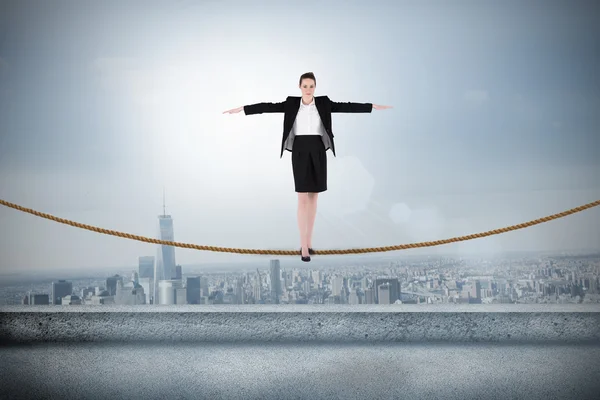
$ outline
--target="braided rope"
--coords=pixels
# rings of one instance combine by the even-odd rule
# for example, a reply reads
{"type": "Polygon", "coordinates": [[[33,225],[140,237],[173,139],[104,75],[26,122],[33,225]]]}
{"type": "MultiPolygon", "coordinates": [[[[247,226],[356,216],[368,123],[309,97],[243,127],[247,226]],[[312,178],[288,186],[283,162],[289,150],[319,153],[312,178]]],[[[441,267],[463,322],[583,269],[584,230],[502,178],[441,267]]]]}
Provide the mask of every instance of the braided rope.
{"type": "MultiPolygon", "coordinates": [[[[173,246],[183,248],[215,252],[260,255],[274,255],[283,256],[300,254],[300,250],[243,249],[191,244],[160,240],[102,228],[80,223],[57,217],[31,209],[0,199],[0,204],[14,209],[56,222],[99,233],[148,243],[173,246]]],[[[315,254],[322,255],[334,255],[355,254],[374,253],[437,246],[445,244],[476,239],[508,232],[528,227],[564,217],[600,205],[600,199],[593,202],[559,213],[519,224],[484,232],[441,240],[368,248],[315,250],[315,254]]]]}

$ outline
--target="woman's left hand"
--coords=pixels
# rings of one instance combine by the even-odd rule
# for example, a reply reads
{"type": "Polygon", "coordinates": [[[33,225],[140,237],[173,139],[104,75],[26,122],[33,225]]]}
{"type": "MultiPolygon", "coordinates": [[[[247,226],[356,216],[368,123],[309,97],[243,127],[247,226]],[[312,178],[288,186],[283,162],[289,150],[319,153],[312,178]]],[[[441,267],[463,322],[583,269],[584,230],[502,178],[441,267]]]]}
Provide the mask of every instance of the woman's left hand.
{"type": "Polygon", "coordinates": [[[373,104],[373,106],[372,104],[373,109],[380,110],[392,108],[392,106],[380,105],[373,104]]]}

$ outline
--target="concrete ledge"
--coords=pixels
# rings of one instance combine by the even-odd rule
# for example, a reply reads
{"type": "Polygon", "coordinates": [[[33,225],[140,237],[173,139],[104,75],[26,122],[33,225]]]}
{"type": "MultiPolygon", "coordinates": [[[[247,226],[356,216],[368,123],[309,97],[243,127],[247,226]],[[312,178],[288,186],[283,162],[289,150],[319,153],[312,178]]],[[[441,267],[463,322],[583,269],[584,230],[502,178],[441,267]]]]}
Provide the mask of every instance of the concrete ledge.
{"type": "Polygon", "coordinates": [[[367,343],[388,342],[458,342],[561,343],[600,342],[600,304],[532,305],[507,304],[503,305],[424,305],[343,305],[339,306],[289,305],[257,305],[235,306],[223,305],[199,306],[8,306],[0,307],[0,343],[97,342],[333,342],[367,343]]]}

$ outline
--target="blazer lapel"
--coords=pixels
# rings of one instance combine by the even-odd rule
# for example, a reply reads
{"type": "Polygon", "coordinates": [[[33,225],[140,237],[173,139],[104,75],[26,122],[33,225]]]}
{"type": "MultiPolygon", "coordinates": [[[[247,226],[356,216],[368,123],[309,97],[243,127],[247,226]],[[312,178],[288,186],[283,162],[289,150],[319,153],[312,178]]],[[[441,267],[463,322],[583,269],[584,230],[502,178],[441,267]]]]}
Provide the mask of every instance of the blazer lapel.
{"type": "Polygon", "coordinates": [[[286,124],[285,123],[286,128],[284,134],[287,136],[291,130],[294,124],[296,118],[299,111],[300,107],[301,98],[297,97],[291,97],[291,107],[288,108],[284,117],[286,124]]]}
{"type": "Polygon", "coordinates": [[[331,130],[331,120],[330,113],[327,113],[326,108],[323,103],[323,99],[315,97],[315,105],[317,109],[322,122],[326,131],[329,135],[333,136],[331,130]]]}

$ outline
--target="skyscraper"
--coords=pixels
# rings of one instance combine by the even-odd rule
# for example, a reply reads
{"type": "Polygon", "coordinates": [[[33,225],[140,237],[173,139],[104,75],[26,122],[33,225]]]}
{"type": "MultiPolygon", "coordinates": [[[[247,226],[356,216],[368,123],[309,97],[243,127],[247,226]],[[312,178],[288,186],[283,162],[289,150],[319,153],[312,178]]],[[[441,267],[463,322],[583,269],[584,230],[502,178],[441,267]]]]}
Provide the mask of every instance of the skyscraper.
{"type": "Polygon", "coordinates": [[[122,285],[124,283],[122,279],[124,278],[117,274],[115,275],[107,278],[106,281],[106,289],[109,293],[110,296],[115,296],[117,292],[117,281],[120,281],[122,285]]]}
{"type": "Polygon", "coordinates": [[[52,298],[52,304],[57,305],[62,304],[62,298],[68,295],[71,295],[73,290],[72,287],[72,282],[64,280],[60,280],[57,282],[52,282],[51,292],[52,298]]]}
{"type": "Polygon", "coordinates": [[[158,296],[160,305],[170,305],[177,304],[176,299],[176,290],[182,288],[182,282],[177,280],[163,280],[159,282],[159,294],[158,296]]]}
{"type": "Polygon", "coordinates": [[[398,277],[377,277],[375,280],[373,290],[374,288],[375,303],[380,304],[379,297],[379,288],[382,284],[389,283],[389,303],[384,304],[394,304],[396,300],[400,299],[400,283],[398,277]]]}
{"type": "Polygon", "coordinates": [[[344,277],[340,276],[336,276],[332,278],[332,295],[335,296],[339,296],[341,295],[344,281],[344,277]]]}
{"type": "MultiPolygon", "coordinates": [[[[154,283],[154,299],[157,299],[158,293],[158,283],[162,280],[171,280],[175,275],[176,262],[175,261],[175,250],[173,246],[165,245],[159,245],[157,259],[155,264],[154,283]]],[[[170,215],[166,215],[166,209],[163,192],[163,214],[159,216],[159,228],[160,240],[169,241],[174,241],[173,221],[170,215]]],[[[155,305],[160,303],[155,301],[155,305]]]]}
{"type": "Polygon", "coordinates": [[[270,272],[271,294],[271,300],[273,304],[279,304],[280,302],[279,300],[282,293],[281,277],[280,266],[279,260],[270,260],[270,272]]]}
{"type": "Polygon", "coordinates": [[[200,304],[201,292],[201,277],[189,277],[188,275],[186,282],[186,298],[188,304],[200,304]]]}

